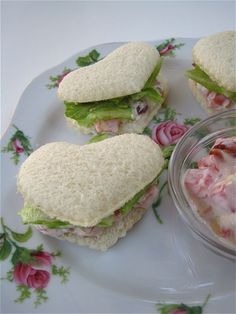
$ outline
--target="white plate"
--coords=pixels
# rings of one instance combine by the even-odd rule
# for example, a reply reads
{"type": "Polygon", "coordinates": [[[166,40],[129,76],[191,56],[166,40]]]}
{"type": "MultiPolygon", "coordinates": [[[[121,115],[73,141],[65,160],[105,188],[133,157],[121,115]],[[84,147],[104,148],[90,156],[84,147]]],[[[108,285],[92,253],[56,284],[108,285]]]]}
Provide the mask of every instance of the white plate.
{"type": "MultiPolygon", "coordinates": [[[[30,313],[34,312],[53,313],[87,313],[91,312],[106,313],[122,312],[127,313],[156,313],[155,304],[160,301],[171,303],[181,302],[197,304],[202,302],[208,293],[212,294],[212,298],[203,313],[233,313],[235,309],[235,263],[218,256],[208,250],[196,240],[182,222],[168,194],[166,193],[158,212],[165,224],[158,224],[151,209],[145,216],[131,231],[112,248],[105,253],[95,251],[45,236],[34,230],[32,238],[25,244],[20,244],[33,249],[42,242],[46,251],[54,251],[58,249],[63,253],[62,258],[55,258],[55,263],[70,268],[70,274],[69,281],[64,285],[59,284],[60,280],[53,275],[46,289],[49,300],[34,310],[33,303],[33,297],[20,304],[14,302],[17,296],[14,282],[3,281],[1,291],[1,302],[2,312],[14,313],[19,312],[30,313]]],[[[85,143],[89,137],[80,134],[68,128],[63,115],[64,110],[63,105],[57,98],[55,89],[48,90],[45,86],[49,81],[49,76],[61,73],[64,67],[76,68],[75,62],[77,54],[59,65],[43,73],[32,81],[23,94],[20,100],[10,126],[2,140],[2,146],[6,146],[10,138],[15,131],[12,127],[13,123],[28,136],[34,149],[45,143],[53,141],[66,141],[74,143],[85,143]]],[[[191,67],[191,48],[197,40],[181,38],[175,42],[184,42],[185,46],[176,51],[176,58],[165,58],[163,72],[169,81],[170,89],[168,104],[186,117],[196,116],[202,118],[206,116],[189,91],[183,71],[191,67]]],[[[14,165],[8,153],[2,153],[2,215],[6,224],[16,230],[21,231],[26,230],[16,212],[24,205],[21,196],[16,193],[16,175],[25,156],[21,155],[19,165],[14,165]]],[[[92,48],[96,48],[103,57],[122,43],[111,43],[101,45],[82,51],[79,55],[86,55],[92,48]]],[[[10,257],[2,265],[2,277],[11,268],[10,257]]],[[[151,43],[156,44],[161,41],[151,43]]]]}

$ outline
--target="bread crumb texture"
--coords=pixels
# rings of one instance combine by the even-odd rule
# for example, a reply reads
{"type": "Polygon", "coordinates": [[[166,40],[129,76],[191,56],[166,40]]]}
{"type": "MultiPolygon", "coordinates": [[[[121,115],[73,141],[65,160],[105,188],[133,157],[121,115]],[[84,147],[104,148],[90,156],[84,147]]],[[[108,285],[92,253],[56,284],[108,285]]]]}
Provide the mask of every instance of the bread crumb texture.
{"type": "Polygon", "coordinates": [[[193,49],[193,61],[204,71],[209,75],[211,79],[217,82],[219,86],[221,86],[230,91],[236,92],[236,31],[227,31],[219,33],[200,39],[196,44],[193,49]]]}
{"type": "Polygon", "coordinates": [[[123,134],[125,135],[116,136],[97,143],[80,146],[73,144],[62,142],[49,143],[41,147],[31,154],[22,165],[19,172],[17,180],[18,190],[23,194],[25,202],[38,207],[46,214],[51,217],[66,221],[76,225],[85,226],[93,226],[100,222],[104,217],[108,216],[121,207],[156,177],[162,168],[164,161],[159,146],[148,137],[143,135],[131,134],[123,134]]]}
{"type": "Polygon", "coordinates": [[[100,61],[92,65],[75,70],[66,75],[60,84],[58,90],[58,96],[62,101],[80,102],[82,103],[109,99],[124,96],[138,92],[144,87],[144,85],[153,71],[160,57],[159,53],[155,47],[145,43],[139,42],[132,42],[121,46],[112,52],[100,61]]]}

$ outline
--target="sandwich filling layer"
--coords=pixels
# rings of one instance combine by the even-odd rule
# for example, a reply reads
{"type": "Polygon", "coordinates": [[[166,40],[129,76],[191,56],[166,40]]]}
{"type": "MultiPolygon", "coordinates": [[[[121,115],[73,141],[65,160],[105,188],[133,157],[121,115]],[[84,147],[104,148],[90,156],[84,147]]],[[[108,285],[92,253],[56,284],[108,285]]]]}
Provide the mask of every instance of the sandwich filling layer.
{"type": "Polygon", "coordinates": [[[28,205],[23,208],[19,213],[22,219],[25,224],[33,224],[40,231],[46,234],[51,236],[60,238],[66,236],[91,237],[96,238],[110,231],[113,226],[117,224],[127,216],[131,211],[140,209],[141,208],[149,208],[158,196],[159,191],[155,179],[155,181],[150,184],[138,193],[120,209],[118,209],[111,215],[102,219],[97,225],[89,227],[85,227],[73,225],[67,222],[54,219],[51,218],[45,214],[39,209],[28,205]]]}
{"type": "Polygon", "coordinates": [[[236,102],[236,92],[227,90],[223,87],[220,86],[214,81],[196,64],[193,69],[186,72],[186,76],[194,82],[197,89],[204,99],[208,110],[212,112],[216,112],[231,108],[236,102]]]}
{"type": "Polygon", "coordinates": [[[65,102],[65,116],[70,119],[71,119],[80,127],[89,130],[89,132],[98,133],[119,133],[125,123],[139,120],[144,116],[148,116],[153,110],[153,106],[158,107],[164,102],[165,94],[165,87],[162,79],[158,77],[163,59],[160,59],[157,64],[154,70],[141,91],[140,92],[122,97],[101,101],[85,103],[65,102]]]}

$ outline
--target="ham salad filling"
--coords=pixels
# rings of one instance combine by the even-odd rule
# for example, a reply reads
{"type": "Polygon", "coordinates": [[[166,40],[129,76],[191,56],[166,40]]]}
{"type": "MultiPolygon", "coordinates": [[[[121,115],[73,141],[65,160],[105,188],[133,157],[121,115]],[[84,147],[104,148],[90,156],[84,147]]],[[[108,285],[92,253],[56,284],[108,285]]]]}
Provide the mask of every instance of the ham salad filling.
{"type": "Polygon", "coordinates": [[[156,199],[159,193],[159,190],[156,184],[154,184],[149,187],[145,193],[141,198],[133,207],[127,214],[123,214],[120,209],[116,210],[114,213],[114,222],[112,226],[106,227],[94,226],[90,227],[86,227],[74,226],[72,225],[66,228],[49,228],[45,226],[41,225],[35,225],[36,228],[43,233],[57,238],[62,238],[65,236],[72,236],[87,237],[91,237],[96,238],[106,233],[109,233],[121,220],[126,219],[131,212],[140,208],[144,208],[148,209],[156,199]]]}
{"type": "Polygon", "coordinates": [[[216,140],[208,155],[200,159],[197,164],[197,168],[187,170],[184,181],[185,186],[193,204],[198,213],[217,235],[231,243],[236,244],[236,163],[236,137],[232,137],[230,138],[220,138],[216,140]]]}
{"type": "Polygon", "coordinates": [[[224,110],[229,108],[232,106],[233,102],[231,99],[226,97],[225,95],[210,91],[205,87],[198,83],[196,83],[197,88],[201,93],[206,100],[208,105],[208,108],[215,112],[224,110]]]}
{"type": "MultiPolygon", "coordinates": [[[[141,116],[146,115],[148,117],[153,110],[153,107],[157,105],[154,104],[146,98],[142,99],[137,101],[133,101],[131,100],[129,104],[132,109],[132,115],[134,120],[139,120],[141,116]]],[[[120,128],[123,123],[126,123],[126,121],[121,119],[111,119],[109,120],[100,120],[95,123],[94,127],[97,133],[109,133],[116,134],[118,133],[120,128]]],[[[153,88],[159,92],[162,97],[164,96],[164,87],[162,86],[162,82],[158,80],[156,80],[154,85],[153,88]]]]}

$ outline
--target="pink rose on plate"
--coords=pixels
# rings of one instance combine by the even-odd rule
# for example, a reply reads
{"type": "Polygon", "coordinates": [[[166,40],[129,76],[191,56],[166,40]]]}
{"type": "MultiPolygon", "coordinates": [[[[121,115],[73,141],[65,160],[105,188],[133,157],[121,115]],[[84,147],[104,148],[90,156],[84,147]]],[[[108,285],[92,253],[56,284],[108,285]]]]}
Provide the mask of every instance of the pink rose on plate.
{"type": "Polygon", "coordinates": [[[12,143],[13,148],[16,153],[20,153],[19,154],[24,152],[24,148],[23,148],[19,139],[15,139],[12,143]]]}
{"type": "Polygon", "coordinates": [[[59,85],[66,75],[70,73],[72,71],[69,69],[65,69],[62,74],[58,76],[58,79],[56,83],[56,86],[59,87],[59,85]]]}
{"type": "Polygon", "coordinates": [[[188,129],[188,127],[184,125],[178,123],[174,121],[169,121],[158,124],[154,127],[152,131],[152,139],[158,144],[162,146],[166,146],[174,144],[176,144],[181,137],[185,134],[188,129]]]}
{"type": "Polygon", "coordinates": [[[168,314],[186,314],[188,313],[184,310],[180,309],[177,309],[172,311],[168,314]]]}
{"type": "Polygon", "coordinates": [[[40,270],[32,268],[32,266],[28,264],[19,263],[14,267],[13,277],[16,283],[20,285],[25,285],[31,288],[45,288],[47,285],[50,279],[50,273],[44,270],[40,270]]]}
{"type": "Polygon", "coordinates": [[[164,48],[160,51],[159,52],[161,56],[165,55],[166,54],[170,51],[176,48],[170,43],[171,44],[169,44],[164,48]]]}
{"type": "Polygon", "coordinates": [[[35,259],[35,264],[45,266],[51,266],[52,262],[52,255],[50,253],[41,251],[37,251],[39,252],[35,252],[31,253],[31,257],[32,255],[35,259]]]}
{"type": "Polygon", "coordinates": [[[14,267],[13,277],[16,283],[22,285],[28,285],[27,283],[27,279],[32,269],[31,265],[27,264],[19,263],[14,267]]]}
{"type": "Polygon", "coordinates": [[[33,267],[27,279],[27,284],[30,288],[41,289],[46,287],[47,286],[50,279],[50,273],[44,270],[33,269],[33,267]]]}

